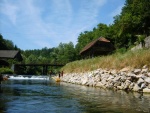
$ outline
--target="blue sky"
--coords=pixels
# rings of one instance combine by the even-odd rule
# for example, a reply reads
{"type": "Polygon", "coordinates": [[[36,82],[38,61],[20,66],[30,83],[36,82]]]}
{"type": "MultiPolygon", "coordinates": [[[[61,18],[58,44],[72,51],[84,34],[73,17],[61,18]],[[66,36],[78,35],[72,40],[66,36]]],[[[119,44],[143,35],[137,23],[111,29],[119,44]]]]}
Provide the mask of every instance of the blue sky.
{"type": "Polygon", "coordinates": [[[112,23],[113,23],[113,17],[118,14],[120,14],[122,7],[124,6],[125,0],[1,0],[0,3],[0,32],[3,36],[5,39],[12,40],[15,45],[16,45],[23,50],[32,49],[41,49],[45,47],[49,48],[56,47],[60,44],[60,42],[64,43],[73,42],[75,46],[77,42],[77,39],[80,33],[86,31],[90,31],[100,23],[103,23],[108,25],[112,23]]]}

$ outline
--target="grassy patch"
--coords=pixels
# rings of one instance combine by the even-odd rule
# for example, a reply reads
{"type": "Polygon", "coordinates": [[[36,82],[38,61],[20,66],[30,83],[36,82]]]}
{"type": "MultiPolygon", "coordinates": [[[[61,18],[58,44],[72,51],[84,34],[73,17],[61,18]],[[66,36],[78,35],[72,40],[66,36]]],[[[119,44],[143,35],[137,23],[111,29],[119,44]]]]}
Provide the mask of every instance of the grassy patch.
{"type": "Polygon", "coordinates": [[[138,68],[140,68],[146,65],[150,68],[150,50],[139,50],[132,52],[133,51],[129,51],[123,54],[119,53],[116,53],[112,55],[106,56],[97,57],[89,59],[80,60],[69,63],[64,66],[61,70],[62,70],[67,73],[78,72],[85,72],[94,70],[99,68],[108,69],[115,69],[119,70],[125,67],[138,68]]]}

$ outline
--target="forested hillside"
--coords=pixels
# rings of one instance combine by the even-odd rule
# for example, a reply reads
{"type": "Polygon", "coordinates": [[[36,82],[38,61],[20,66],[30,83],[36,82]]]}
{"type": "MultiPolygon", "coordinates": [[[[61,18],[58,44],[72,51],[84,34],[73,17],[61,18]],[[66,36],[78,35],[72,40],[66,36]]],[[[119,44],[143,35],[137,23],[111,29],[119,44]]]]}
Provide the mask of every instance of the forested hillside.
{"type": "Polygon", "coordinates": [[[46,48],[46,47],[42,49],[38,50],[34,49],[36,50],[30,50],[22,51],[24,60],[23,62],[26,63],[53,63],[51,64],[56,63],[63,64],[76,60],[76,51],[72,42],[68,43],[60,43],[58,47],[52,48],[46,48]]]}

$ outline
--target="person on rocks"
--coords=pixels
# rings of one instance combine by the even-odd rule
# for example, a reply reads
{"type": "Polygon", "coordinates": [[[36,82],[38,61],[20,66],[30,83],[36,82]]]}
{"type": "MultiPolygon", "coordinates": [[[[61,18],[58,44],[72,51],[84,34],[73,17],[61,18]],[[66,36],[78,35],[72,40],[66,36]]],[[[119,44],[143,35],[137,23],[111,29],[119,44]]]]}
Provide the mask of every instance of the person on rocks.
{"type": "Polygon", "coordinates": [[[52,76],[52,70],[49,72],[50,76],[52,76]]]}
{"type": "Polygon", "coordinates": [[[61,75],[63,78],[63,72],[62,70],[61,75]]]}
{"type": "Polygon", "coordinates": [[[58,74],[59,72],[59,79],[61,75],[60,71],[59,70],[58,74]]]}

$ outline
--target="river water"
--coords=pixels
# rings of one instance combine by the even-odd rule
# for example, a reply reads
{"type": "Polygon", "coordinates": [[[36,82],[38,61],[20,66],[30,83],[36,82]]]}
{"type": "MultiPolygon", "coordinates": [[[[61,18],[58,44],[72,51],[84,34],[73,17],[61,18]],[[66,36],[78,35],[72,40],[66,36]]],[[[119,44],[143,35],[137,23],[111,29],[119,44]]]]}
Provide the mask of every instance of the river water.
{"type": "Polygon", "coordinates": [[[27,77],[17,76],[15,77],[11,77],[8,81],[4,81],[1,85],[0,94],[0,113],[150,113],[150,94],[129,93],[122,91],[105,90],[103,89],[84,86],[71,84],[67,83],[57,83],[51,80],[44,76],[35,77],[27,77]]]}

